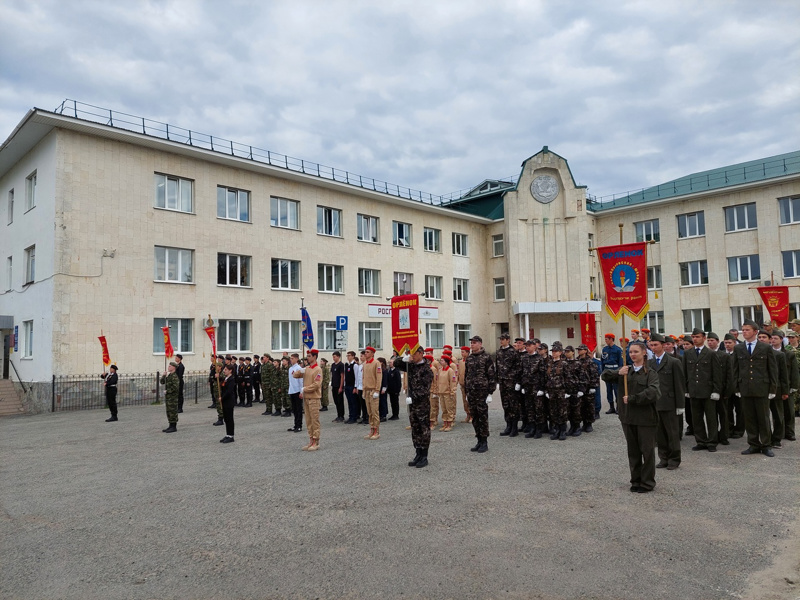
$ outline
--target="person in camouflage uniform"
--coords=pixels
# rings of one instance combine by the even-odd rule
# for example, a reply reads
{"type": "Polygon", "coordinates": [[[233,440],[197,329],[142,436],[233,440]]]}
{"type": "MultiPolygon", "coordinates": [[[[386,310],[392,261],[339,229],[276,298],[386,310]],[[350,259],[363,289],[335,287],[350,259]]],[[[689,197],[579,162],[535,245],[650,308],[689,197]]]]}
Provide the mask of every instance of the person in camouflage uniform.
{"type": "Polygon", "coordinates": [[[567,382],[566,397],[568,401],[568,407],[570,424],[570,428],[566,435],[577,437],[581,435],[582,431],[581,424],[581,404],[587,390],[587,379],[584,367],[575,357],[575,352],[574,347],[570,345],[565,348],[565,360],[567,367],[567,382]]]}
{"type": "Polygon", "coordinates": [[[510,336],[507,332],[500,335],[501,345],[496,354],[496,371],[500,386],[501,401],[507,426],[499,435],[514,437],[518,435],[519,408],[519,393],[521,389],[520,378],[521,374],[520,355],[516,348],[510,345],[510,336]]]}
{"type": "Polygon", "coordinates": [[[415,458],[407,465],[418,468],[422,468],[428,465],[428,453],[431,435],[430,430],[430,392],[434,374],[427,361],[423,357],[425,351],[419,346],[414,353],[394,360],[394,368],[407,373],[407,381],[406,402],[410,404],[409,409],[413,443],[416,450],[415,458]]]}
{"type": "MultiPolygon", "coordinates": [[[[800,366],[800,334],[792,330],[786,333],[789,340],[789,344],[786,348],[787,351],[794,351],[798,363],[800,366]]],[[[791,397],[793,398],[794,415],[795,417],[800,416],[800,389],[797,389],[791,397]]]]}
{"type": "Polygon", "coordinates": [[[222,375],[222,370],[225,363],[218,361],[213,365],[214,371],[213,381],[211,386],[212,394],[212,401],[214,402],[218,415],[218,420],[212,425],[217,426],[224,425],[224,418],[221,400],[221,383],[224,378],[222,375]]]}
{"type": "Polygon", "coordinates": [[[534,338],[525,342],[526,353],[521,360],[521,394],[524,400],[524,407],[520,408],[526,412],[528,426],[525,431],[525,438],[540,438],[541,434],[536,416],[537,396],[538,391],[542,389],[540,367],[542,359],[538,352],[538,342],[534,338]]]}
{"type": "MultiPolygon", "coordinates": [[[[465,384],[471,414],[473,418],[472,422],[478,442],[471,450],[482,453],[488,451],[487,441],[489,436],[488,417],[488,407],[487,402],[491,401],[491,396],[497,385],[496,373],[493,361],[483,348],[481,336],[475,336],[470,339],[471,353],[465,360],[465,384]]],[[[516,350],[510,350],[516,354],[516,350]]]]}
{"type": "Polygon", "coordinates": [[[797,339],[797,335],[795,331],[790,331],[786,334],[791,343],[783,347],[783,351],[786,355],[787,368],[789,379],[789,396],[784,405],[784,419],[785,423],[784,434],[784,439],[791,441],[796,441],[795,426],[795,416],[797,409],[798,390],[800,387],[800,348],[792,346],[792,342],[797,339]]]}
{"type": "Polygon", "coordinates": [[[292,416],[291,401],[289,394],[289,372],[290,362],[287,357],[282,357],[277,379],[277,400],[278,404],[283,406],[284,411],[282,416],[287,417],[292,416]]]}
{"type": "Polygon", "coordinates": [[[161,431],[167,433],[177,432],[179,394],[180,382],[176,371],[178,363],[174,362],[170,362],[168,368],[168,372],[160,378],[161,384],[165,386],[165,399],[166,411],[169,427],[161,431]]]}
{"type": "Polygon", "coordinates": [[[600,381],[598,368],[589,351],[588,346],[581,344],[578,348],[579,357],[578,360],[584,370],[585,378],[585,384],[582,390],[584,394],[581,400],[581,416],[583,423],[583,431],[589,433],[593,431],[592,425],[595,420],[596,411],[595,400],[595,393],[599,386],[600,381]]]}
{"type": "Polygon", "coordinates": [[[323,377],[322,382],[322,387],[321,406],[320,411],[327,411],[329,403],[329,391],[331,379],[331,370],[327,360],[323,358],[320,361],[323,377]]]}
{"type": "Polygon", "coordinates": [[[275,403],[275,391],[274,387],[275,375],[275,370],[272,359],[268,354],[264,354],[261,359],[261,371],[262,393],[265,406],[265,410],[261,415],[268,416],[273,414],[273,407],[275,403]]]}
{"type": "Polygon", "coordinates": [[[563,348],[560,342],[554,342],[551,349],[552,359],[548,366],[546,386],[546,396],[549,402],[549,412],[551,427],[551,440],[566,440],[567,403],[568,399],[566,396],[569,377],[569,367],[562,358],[563,348]]]}

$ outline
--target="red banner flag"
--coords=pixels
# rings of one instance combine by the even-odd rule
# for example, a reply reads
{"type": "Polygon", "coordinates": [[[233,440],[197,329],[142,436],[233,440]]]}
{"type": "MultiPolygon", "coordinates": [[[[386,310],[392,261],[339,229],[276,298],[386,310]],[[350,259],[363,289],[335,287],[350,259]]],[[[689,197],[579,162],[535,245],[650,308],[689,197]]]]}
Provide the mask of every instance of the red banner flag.
{"type": "Polygon", "coordinates": [[[413,353],[419,346],[419,296],[415,294],[406,295],[393,297],[391,301],[391,316],[392,346],[400,356],[407,350],[413,353]]]}
{"type": "Polygon", "coordinates": [[[597,346],[596,328],[595,317],[594,313],[580,313],[581,337],[582,344],[585,344],[591,352],[594,352],[597,346]]]}
{"type": "Polygon", "coordinates": [[[169,328],[170,327],[166,326],[162,328],[164,338],[165,356],[168,358],[172,358],[174,353],[170,338],[169,328]]]}
{"type": "Polygon", "coordinates": [[[756,288],[768,310],[771,319],[778,327],[789,322],[789,288],[786,286],[766,286],[756,288]]]}
{"type": "Polygon", "coordinates": [[[646,242],[597,248],[605,287],[607,311],[617,322],[623,312],[639,322],[649,309],[647,286],[647,259],[646,242]]]}
{"type": "Polygon", "coordinates": [[[111,363],[111,361],[106,339],[105,336],[99,336],[98,338],[101,344],[102,348],[102,358],[104,366],[109,366],[111,363]]]}
{"type": "Polygon", "coordinates": [[[216,350],[216,346],[215,327],[207,327],[203,329],[207,334],[212,344],[212,355],[216,356],[217,352],[216,350]]]}

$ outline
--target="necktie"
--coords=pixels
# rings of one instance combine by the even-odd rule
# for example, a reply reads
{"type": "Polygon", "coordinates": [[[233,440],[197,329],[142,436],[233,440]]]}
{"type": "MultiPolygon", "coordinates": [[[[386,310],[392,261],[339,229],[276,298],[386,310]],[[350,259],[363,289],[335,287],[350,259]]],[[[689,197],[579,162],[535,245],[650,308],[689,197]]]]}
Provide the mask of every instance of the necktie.
{"type": "Polygon", "coordinates": [[[661,358],[662,357],[659,357],[655,360],[657,360],[657,366],[660,366],[661,358]]]}
{"type": "Polygon", "coordinates": [[[752,343],[748,343],[748,351],[751,356],[752,354],[752,343]]]}
{"type": "Polygon", "coordinates": [[[697,356],[699,356],[699,355],[701,351],[701,349],[699,348],[697,348],[696,351],[697,356]]]}

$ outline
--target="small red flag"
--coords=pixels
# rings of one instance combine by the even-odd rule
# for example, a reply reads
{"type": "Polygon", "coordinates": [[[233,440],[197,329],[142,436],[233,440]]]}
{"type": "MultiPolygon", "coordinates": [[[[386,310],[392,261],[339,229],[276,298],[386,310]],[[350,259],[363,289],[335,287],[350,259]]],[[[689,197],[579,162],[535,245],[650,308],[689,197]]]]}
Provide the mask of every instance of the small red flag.
{"type": "Polygon", "coordinates": [[[778,327],[789,322],[789,290],[788,286],[766,286],[756,288],[768,310],[771,319],[778,327]]]}
{"type": "Polygon", "coordinates": [[[207,327],[203,329],[207,334],[212,344],[212,353],[215,357],[217,353],[216,346],[215,327],[207,327]]]}
{"type": "Polygon", "coordinates": [[[594,313],[580,313],[581,337],[582,344],[585,344],[591,352],[594,352],[597,346],[596,326],[594,313]]]}
{"type": "Polygon", "coordinates": [[[172,358],[174,354],[174,350],[170,338],[169,328],[170,327],[166,326],[161,328],[164,336],[165,354],[167,358],[172,358]]]}
{"type": "Polygon", "coordinates": [[[105,336],[99,336],[98,338],[101,344],[102,348],[102,358],[104,366],[109,366],[111,363],[110,356],[105,336]]]}

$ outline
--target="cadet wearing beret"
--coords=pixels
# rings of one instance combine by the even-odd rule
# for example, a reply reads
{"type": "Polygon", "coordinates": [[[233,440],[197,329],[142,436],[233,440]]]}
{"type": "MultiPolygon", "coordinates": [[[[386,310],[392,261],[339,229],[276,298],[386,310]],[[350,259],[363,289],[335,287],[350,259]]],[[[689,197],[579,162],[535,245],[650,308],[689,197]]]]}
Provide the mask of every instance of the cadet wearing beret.
{"type": "Polygon", "coordinates": [[[177,432],[178,412],[179,390],[180,383],[176,371],[179,364],[173,361],[168,364],[168,373],[162,376],[160,381],[162,385],[165,385],[165,404],[168,421],[168,427],[162,431],[166,433],[177,432]]]}
{"type": "Polygon", "coordinates": [[[106,422],[114,422],[118,421],[118,409],[116,400],[118,380],[117,369],[117,365],[113,364],[109,368],[109,373],[101,375],[105,380],[104,382],[106,401],[111,414],[110,418],[107,419],[106,422]]]}
{"type": "Polygon", "coordinates": [[[685,378],[682,365],[682,361],[666,353],[663,345],[665,340],[663,336],[657,333],[652,333],[650,341],[654,356],[648,362],[649,368],[658,374],[661,396],[656,402],[658,421],[656,432],[656,439],[659,461],[655,468],[677,469],[681,462],[680,436],[682,424],[682,416],[685,405],[685,378]]]}
{"type": "MultiPolygon", "coordinates": [[[[615,344],[615,335],[612,333],[605,333],[605,345],[602,350],[601,363],[602,370],[615,370],[622,366],[622,352],[620,347],[615,344]]],[[[618,394],[616,380],[606,380],[606,395],[609,405],[609,409],[605,414],[616,414],[614,402],[618,394]]]]}

